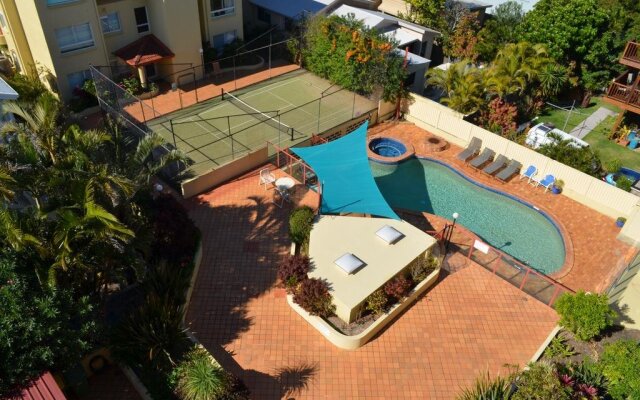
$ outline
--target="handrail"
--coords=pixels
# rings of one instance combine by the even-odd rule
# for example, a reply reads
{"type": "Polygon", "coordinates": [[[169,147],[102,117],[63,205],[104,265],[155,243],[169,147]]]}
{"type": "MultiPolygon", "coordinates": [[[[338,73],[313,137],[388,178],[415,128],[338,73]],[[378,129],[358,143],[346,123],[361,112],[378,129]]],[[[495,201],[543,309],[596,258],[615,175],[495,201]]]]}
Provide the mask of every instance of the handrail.
{"type": "Polygon", "coordinates": [[[628,59],[633,61],[640,62],[640,55],[639,57],[640,49],[640,44],[632,41],[626,43],[626,45],[622,56],[623,59],[628,59]]]}
{"type": "Polygon", "coordinates": [[[628,85],[621,84],[616,82],[612,82],[607,91],[607,96],[623,102],[629,104],[634,105],[640,107],[640,90],[628,85]]]}

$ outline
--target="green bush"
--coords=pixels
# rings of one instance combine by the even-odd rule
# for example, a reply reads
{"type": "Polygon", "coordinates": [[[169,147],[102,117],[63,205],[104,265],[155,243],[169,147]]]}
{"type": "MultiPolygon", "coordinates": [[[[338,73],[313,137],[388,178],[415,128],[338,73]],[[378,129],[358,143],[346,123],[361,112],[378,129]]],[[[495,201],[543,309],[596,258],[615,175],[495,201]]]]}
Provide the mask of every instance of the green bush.
{"type": "Polygon", "coordinates": [[[315,215],[314,211],[309,207],[305,206],[293,210],[289,219],[289,233],[292,241],[297,244],[302,244],[308,241],[312,227],[315,215]]]}
{"type": "Polygon", "coordinates": [[[512,376],[491,378],[488,371],[487,373],[477,378],[473,386],[464,390],[457,398],[459,400],[501,400],[508,399],[511,388],[512,376]]]}
{"type": "Polygon", "coordinates": [[[200,347],[196,347],[190,351],[174,370],[170,373],[170,379],[175,385],[175,389],[180,398],[184,400],[206,400],[221,399],[225,395],[230,392],[231,386],[231,377],[210,355],[206,350],[200,347]]]}
{"type": "Polygon", "coordinates": [[[588,294],[583,291],[574,294],[566,293],[559,297],[555,304],[555,308],[561,318],[559,323],[566,328],[575,334],[578,339],[585,341],[591,340],[598,335],[605,329],[612,325],[617,315],[609,306],[608,296],[604,294],[588,294]]]}
{"type": "Polygon", "coordinates": [[[640,344],[632,340],[621,340],[604,346],[604,351],[598,363],[604,375],[608,381],[608,393],[614,399],[640,399],[640,344]]]}
{"type": "Polygon", "coordinates": [[[371,311],[373,314],[378,315],[383,314],[386,310],[389,299],[383,289],[378,289],[366,298],[365,303],[366,310],[371,311]]]}
{"type": "Polygon", "coordinates": [[[417,262],[410,268],[410,272],[412,280],[417,283],[427,278],[433,271],[439,267],[440,262],[437,258],[430,254],[420,259],[418,262],[417,262]]]}
{"type": "Polygon", "coordinates": [[[619,176],[617,180],[616,181],[616,187],[628,192],[630,192],[633,184],[633,181],[628,178],[625,176],[619,176]]]}
{"type": "Polygon", "coordinates": [[[511,400],[568,400],[571,398],[572,388],[563,384],[560,380],[556,367],[549,363],[540,362],[529,364],[529,368],[521,373],[517,381],[517,390],[511,398],[511,400]]]}
{"type": "Polygon", "coordinates": [[[553,338],[548,347],[544,350],[544,355],[549,358],[562,358],[569,357],[575,354],[574,350],[571,346],[567,344],[565,339],[560,336],[553,338]]]}

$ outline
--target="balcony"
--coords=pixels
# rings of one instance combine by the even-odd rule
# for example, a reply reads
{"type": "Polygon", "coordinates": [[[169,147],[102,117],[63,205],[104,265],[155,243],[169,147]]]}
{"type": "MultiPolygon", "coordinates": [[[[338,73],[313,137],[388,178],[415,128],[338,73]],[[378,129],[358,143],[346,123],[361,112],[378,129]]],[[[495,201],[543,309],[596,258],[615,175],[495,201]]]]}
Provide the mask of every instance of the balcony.
{"type": "Polygon", "coordinates": [[[640,114],[640,91],[636,85],[628,85],[614,81],[609,87],[607,91],[607,95],[604,100],[609,103],[617,106],[637,114],[640,114]]]}
{"type": "Polygon", "coordinates": [[[620,63],[631,67],[636,69],[640,69],[640,43],[628,42],[622,55],[620,61],[620,63]]]}

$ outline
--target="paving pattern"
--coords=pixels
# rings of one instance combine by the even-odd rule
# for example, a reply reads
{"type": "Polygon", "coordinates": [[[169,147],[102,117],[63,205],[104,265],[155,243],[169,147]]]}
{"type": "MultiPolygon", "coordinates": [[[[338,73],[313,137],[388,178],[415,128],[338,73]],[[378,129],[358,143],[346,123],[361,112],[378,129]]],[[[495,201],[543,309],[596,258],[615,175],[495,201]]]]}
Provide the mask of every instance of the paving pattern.
{"type": "MultiPolygon", "coordinates": [[[[558,321],[556,314],[549,308],[473,263],[445,276],[429,291],[376,338],[359,350],[347,351],[335,348],[288,306],[284,290],[277,286],[275,265],[288,250],[287,217],[293,205],[277,208],[270,201],[273,192],[258,186],[258,170],[186,202],[192,217],[203,232],[203,258],[187,318],[196,336],[227,369],[241,377],[257,399],[453,399],[461,388],[471,384],[477,375],[487,370],[494,374],[505,370],[505,365],[525,365],[558,321]]],[[[315,193],[299,188],[293,197],[295,204],[317,205],[318,199],[315,193]]]]}

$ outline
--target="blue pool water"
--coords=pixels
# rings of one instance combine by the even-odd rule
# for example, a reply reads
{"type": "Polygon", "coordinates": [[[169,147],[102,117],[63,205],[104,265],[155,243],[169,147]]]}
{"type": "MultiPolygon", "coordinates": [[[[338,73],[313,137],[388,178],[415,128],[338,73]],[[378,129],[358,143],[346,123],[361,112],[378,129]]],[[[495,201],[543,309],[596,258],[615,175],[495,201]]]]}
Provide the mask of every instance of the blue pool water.
{"type": "Polygon", "coordinates": [[[434,161],[413,158],[399,164],[389,165],[371,162],[372,172],[383,195],[392,207],[423,211],[451,219],[454,212],[460,213],[457,222],[474,232],[489,244],[540,271],[550,273],[560,268],[565,261],[565,251],[563,239],[554,224],[543,214],[507,196],[490,191],[467,180],[446,166],[434,161]]]}
{"type": "Polygon", "coordinates": [[[372,151],[377,154],[386,157],[398,157],[406,152],[406,146],[402,143],[396,140],[388,138],[376,138],[369,141],[369,146],[372,151]]]}

